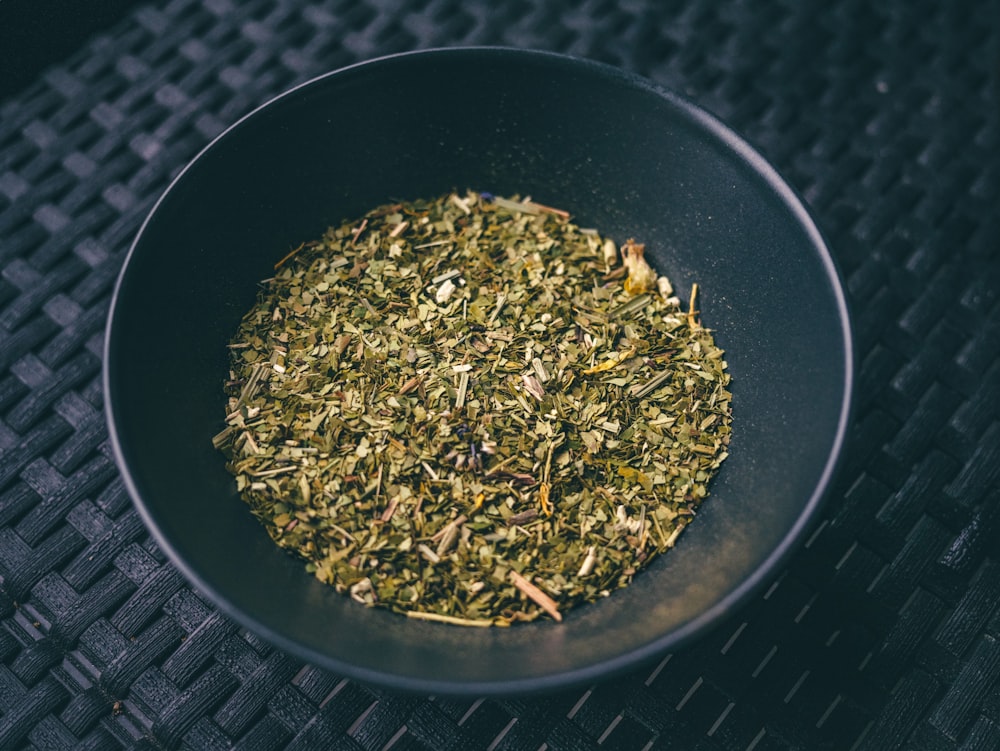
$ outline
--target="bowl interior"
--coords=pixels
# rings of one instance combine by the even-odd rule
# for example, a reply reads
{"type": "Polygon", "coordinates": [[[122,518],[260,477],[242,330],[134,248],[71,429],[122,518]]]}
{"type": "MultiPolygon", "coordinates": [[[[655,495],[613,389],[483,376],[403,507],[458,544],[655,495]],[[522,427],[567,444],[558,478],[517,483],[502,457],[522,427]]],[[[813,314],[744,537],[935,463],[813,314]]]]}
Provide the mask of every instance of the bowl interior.
{"type": "Polygon", "coordinates": [[[314,663],[352,677],[428,692],[504,692],[541,689],[592,678],[668,650],[720,620],[766,578],[802,534],[828,482],[844,433],[851,378],[849,327],[837,275],[821,239],[797,199],[755,152],[711,118],[677,97],[611,68],[548,54],[483,49],[435,51],[382,59],[324,76],[270,103],[225,133],[181,174],[152,212],[134,245],[117,288],[106,341],[105,383],[112,438],[127,486],[158,542],[196,586],[242,624],[314,663]],[[571,612],[563,624],[537,623],[510,629],[465,629],[410,621],[392,613],[366,609],[313,580],[298,561],[276,548],[242,502],[210,438],[222,425],[228,342],[277,258],[331,226],[392,199],[415,199],[466,187],[504,195],[518,193],[570,211],[576,221],[622,241],[629,236],[645,242],[658,270],[669,275],[682,298],[698,282],[703,322],[716,330],[733,375],[733,443],[708,500],[674,549],[613,597],[571,612]]]}

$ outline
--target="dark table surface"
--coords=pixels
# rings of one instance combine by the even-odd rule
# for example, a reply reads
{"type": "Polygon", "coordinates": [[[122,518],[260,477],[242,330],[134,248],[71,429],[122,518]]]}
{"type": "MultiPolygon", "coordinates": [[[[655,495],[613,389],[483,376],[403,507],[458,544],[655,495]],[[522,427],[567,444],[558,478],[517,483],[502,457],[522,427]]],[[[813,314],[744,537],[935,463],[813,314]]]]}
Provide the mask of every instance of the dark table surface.
{"type": "Polygon", "coordinates": [[[1000,749],[1000,61],[1000,2],[748,2],[363,0],[284,1],[172,0],[135,5],[37,68],[0,101],[0,749],[506,749],[958,749],[1000,749]],[[609,62],[679,90],[732,124],[765,154],[806,198],[841,264],[855,316],[859,369],[857,406],[844,465],[818,528],[773,584],[732,620],[704,640],[633,673],[553,695],[483,700],[400,695],[348,681],[296,661],[225,619],[182,579],[148,537],[117,475],[105,431],[100,377],[103,328],[113,281],[139,223],[170,179],[207,141],[249,109],[296,83],[348,63],[391,52],[456,44],[497,44],[553,50],[609,62]]]}

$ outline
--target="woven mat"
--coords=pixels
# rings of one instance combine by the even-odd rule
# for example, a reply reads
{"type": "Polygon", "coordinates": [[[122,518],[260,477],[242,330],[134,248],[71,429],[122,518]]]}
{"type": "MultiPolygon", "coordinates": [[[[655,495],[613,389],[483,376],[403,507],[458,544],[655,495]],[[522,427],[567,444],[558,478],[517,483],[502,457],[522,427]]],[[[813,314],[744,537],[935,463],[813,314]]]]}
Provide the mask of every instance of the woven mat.
{"type": "Polygon", "coordinates": [[[5,749],[468,749],[964,749],[1000,749],[1000,14],[999,2],[686,2],[583,0],[566,3],[474,0],[346,0],[298,1],[172,0],[141,5],[0,105],[0,748],[5,749]],[[845,464],[820,526],[773,584],[719,632],[638,672],[581,689],[517,700],[447,700],[375,690],[302,664],[234,625],[191,589],[152,543],[123,489],[107,444],[99,376],[102,333],[112,284],[137,225],[170,179],[209,139],[249,109],[297,82],[348,63],[390,52],[456,44],[499,44],[555,50],[609,62],[683,91],[745,133],[806,197],[840,261],[855,311],[860,368],[857,410],[845,464]]]}

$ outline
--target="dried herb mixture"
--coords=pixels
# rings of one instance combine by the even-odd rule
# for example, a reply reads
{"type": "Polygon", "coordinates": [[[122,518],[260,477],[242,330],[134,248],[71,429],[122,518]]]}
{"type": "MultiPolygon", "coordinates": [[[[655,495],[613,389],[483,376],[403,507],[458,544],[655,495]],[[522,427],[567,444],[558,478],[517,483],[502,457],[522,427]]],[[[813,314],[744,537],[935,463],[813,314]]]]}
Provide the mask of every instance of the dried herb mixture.
{"type": "Polygon", "coordinates": [[[546,615],[558,621],[570,606],[607,596],[674,543],[708,493],[707,484],[727,454],[731,421],[726,362],[695,310],[697,285],[686,310],[643,258],[643,246],[629,239],[622,247],[570,222],[567,213],[529,201],[469,193],[384,206],[295,249],[279,262],[232,342],[227,425],[214,441],[226,453],[240,493],[278,544],[304,557],[316,577],[364,604],[384,606],[413,617],[466,625],[505,625],[546,615]]]}

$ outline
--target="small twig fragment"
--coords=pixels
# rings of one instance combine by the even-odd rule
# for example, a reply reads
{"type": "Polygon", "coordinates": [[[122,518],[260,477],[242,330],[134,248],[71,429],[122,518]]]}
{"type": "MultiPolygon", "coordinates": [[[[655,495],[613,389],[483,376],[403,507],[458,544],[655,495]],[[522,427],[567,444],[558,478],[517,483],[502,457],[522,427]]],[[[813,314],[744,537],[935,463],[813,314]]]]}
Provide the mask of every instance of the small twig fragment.
{"type": "Polygon", "coordinates": [[[578,577],[583,577],[587,576],[592,572],[597,559],[595,546],[590,546],[586,555],[577,574],[578,577]]]}
{"type": "Polygon", "coordinates": [[[558,622],[562,622],[562,616],[557,607],[557,603],[540,589],[523,576],[512,569],[509,573],[509,575],[514,585],[530,599],[538,605],[554,619],[558,622]]]}
{"type": "Polygon", "coordinates": [[[437,622],[468,627],[490,627],[494,625],[493,620],[487,619],[469,619],[430,612],[414,611],[406,611],[407,617],[416,620],[421,620],[437,622]]]}
{"type": "Polygon", "coordinates": [[[288,261],[296,255],[305,247],[305,243],[300,243],[300,245],[292,250],[281,259],[273,266],[276,271],[288,261]]]}
{"type": "Polygon", "coordinates": [[[688,313],[687,313],[688,326],[693,329],[700,325],[697,318],[698,314],[696,307],[696,303],[698,290],[698,283],[692,284],[688,313]]]}

